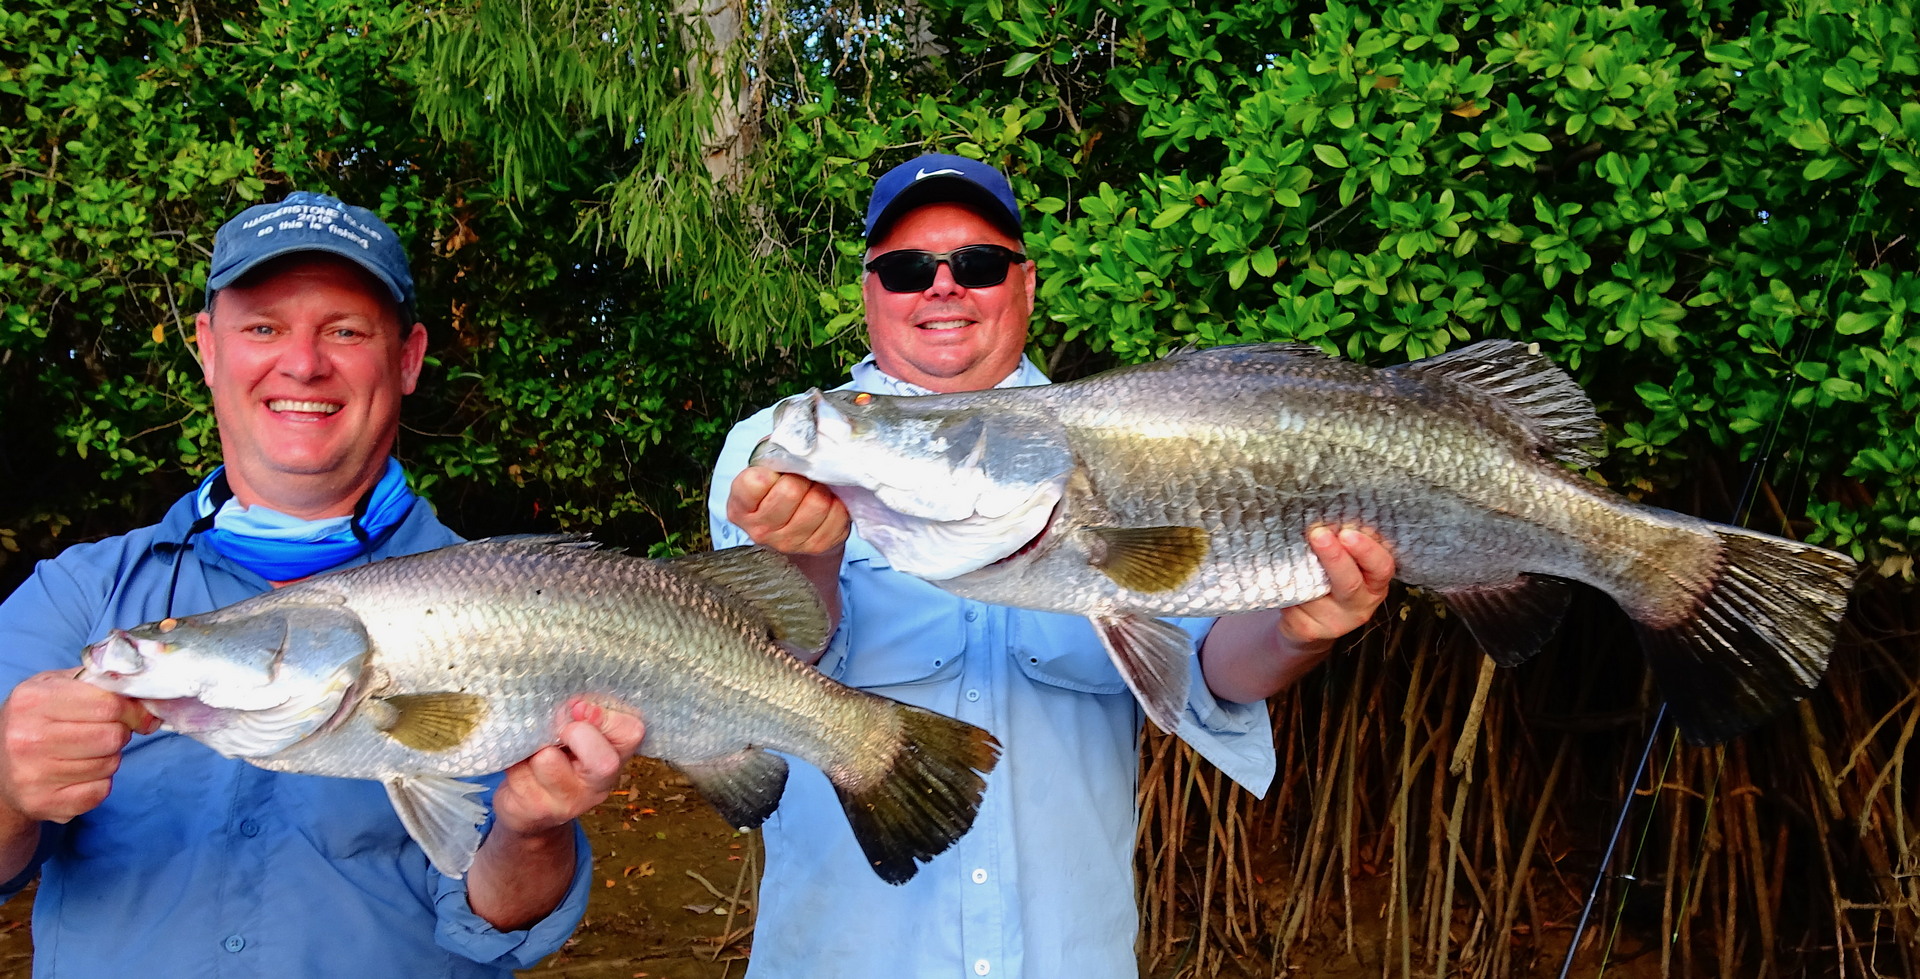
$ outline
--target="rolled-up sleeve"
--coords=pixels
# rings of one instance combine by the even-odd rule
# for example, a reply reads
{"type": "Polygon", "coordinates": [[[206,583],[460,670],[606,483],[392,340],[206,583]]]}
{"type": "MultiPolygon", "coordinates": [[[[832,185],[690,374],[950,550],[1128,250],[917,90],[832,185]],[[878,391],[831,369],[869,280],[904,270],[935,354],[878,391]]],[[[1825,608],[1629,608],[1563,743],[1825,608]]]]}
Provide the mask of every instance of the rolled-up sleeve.
{"type": "Polygon", "coordinates": [[[466,882],[433,873],[433,900],[437,917],[435,940],[440,947],[479,963],[517,970],[530,968],[560,948],[582,921],[588,904],[591,879],[591,854],[585,833],[577,820],[574,825],[576,863],[572,881],[562,901],[548,916],[525,929],[502,932],[470,910],[466,882]]]}

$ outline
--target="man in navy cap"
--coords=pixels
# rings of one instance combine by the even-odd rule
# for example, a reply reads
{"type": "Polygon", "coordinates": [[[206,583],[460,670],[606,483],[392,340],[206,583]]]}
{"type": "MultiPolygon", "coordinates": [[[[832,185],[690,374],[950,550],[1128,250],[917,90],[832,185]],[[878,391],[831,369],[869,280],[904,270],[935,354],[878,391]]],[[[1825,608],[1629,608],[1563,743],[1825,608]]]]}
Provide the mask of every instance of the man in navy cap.
{"type": "MultiPolygon", "coordinates": [[[[1106,977],[1134,974],[1137,923],[1132,866],[1140,711],[1085,618],[981,605],[891,569],[883,556],[851,529],[846,510],[828,489],[804,478],[747,465],[749,454],[771,427],[771,407],[735,427],[716,467],[709,504],[715,547],[755,542],[786,552],[810,577],[838,618],[836,634],[815,665],[838,681],[957,717],[993,732],[1004,748],[972,830],[905,885],[892,888],[868,872],[825,777],[796,765],[780,806],[764,826],[767,858],[749,977],[889,976],[1106,977]]],[[[846,389],[910,395],[1048,383],[1024,353],[1037,280],[1023,245],[1020,208],[1004,175],[979,161],[935,153],[906,162],[878,179],[867,214],[864,301],[872,354],[854,367],[846,389]]],[[[1242,784],[1262,794],[1273,777],[1275,758],[1264,700],[1320,661],[1337,638],[1369,619],[1386,593],[1394,563],[1380,542],[1355,528],[1321,527],[1309,542],[1329,574],[1332,594],[1292,609],[1182,622],[1194,637],[1197,676],[1177,734],[1242,784]]]]}
{"type": "Polygon", "coordinates": [[[393,231],[372,212],[319,194],[294,193],[281,202],[248,208],[217,232],[205,310],[196,317],[197,348],[212,396],[224,463],[155,525],[71,549],[44,563],[0,608],[0,737],[0,878],[7,897],[40,876],[34,911],[35,975],[507,976],[555,951],[576,927],[586,905],[589,852],[575,818],[607,795],[642,736],[638,719],[576,703],[561,743],[513,767],[494,783],[488,833],[464,880],[439,875],[407,835],[379,783],[271,772],[221,757],[195,740],[166,731],[138,704],[73,679],[79,650],[111,629],[210,610],[318,572],[448,545],[459,540],[410,489],[393,456],[401,398],[415,389],[427,344],[406,256],[393,231]]]}

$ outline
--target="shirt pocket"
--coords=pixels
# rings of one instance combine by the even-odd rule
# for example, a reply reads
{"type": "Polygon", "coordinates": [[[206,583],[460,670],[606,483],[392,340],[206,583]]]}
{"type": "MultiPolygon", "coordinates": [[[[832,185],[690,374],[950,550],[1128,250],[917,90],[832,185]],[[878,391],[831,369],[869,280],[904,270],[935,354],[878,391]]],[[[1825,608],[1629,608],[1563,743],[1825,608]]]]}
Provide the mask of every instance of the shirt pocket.
{"type": "Polygon", "coordinates": [[[822,661],[823,673],[851,687],[864,688],[937,683],[956,678],[960,671],[959,661],[966,647],[965,602],[927,582],[894,571],[879,560],[850,559],[842,571],[843,624],[828,655],[837,657],[837,662],[822,661]]]}
{"type": "Polygon", "coordinates": [[[1032,680],[1074,691],[1098,694],[1126,693],[1127,687],[1089,620],[1082,616],[1055,613],[1014,610],[1008,616],[1010,651],[1019,669],[1032,680]]]}

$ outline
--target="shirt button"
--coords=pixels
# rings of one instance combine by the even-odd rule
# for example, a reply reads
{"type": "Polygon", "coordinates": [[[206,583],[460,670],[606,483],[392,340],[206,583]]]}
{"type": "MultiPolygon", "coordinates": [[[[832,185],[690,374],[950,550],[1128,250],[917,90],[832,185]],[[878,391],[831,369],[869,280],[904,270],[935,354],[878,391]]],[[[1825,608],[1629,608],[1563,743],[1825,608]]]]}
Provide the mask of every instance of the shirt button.
{"type": "Polygon", "coordinates": [[[971,702],[977,702],[980,698],[980,693],[978,689],[969,689],[965,695],[967,700],[971,702]]]}
{"type": "Polygon", "coordinates": [[[983,868],[977,868],[972,871],[971,877],[974,883],[979,884],[984,884],[988,877],[987,871],[983,868]]]}
{"type": "Polygon", "coordinates": [[[256,837],[260,831],[260,827],[256,820],[251,819],[247,819],[240,823],[239,830],[242,835],[249,838],[256,837]]]}
{"type": "Polygon", "coordinates": [[[987,975],[990,970],[990,963],[985,959],[978,959],[974,964],[973,968],[976,975],[983,976],[987,975]]]}
{"type": "Polygon", "coordinates": [[[243,937],[238,935],[233,935],[226,938],[222,943],[223,948],[230,952],[237,953],[244,949],[246,943],[243,937]]]}
{"type": "MultiPolygon", "coordinates": [[[[965,614],[965,619],[970,622],[978,620],[979,613],[977,609],[968,609],[965,614]]],[[[981,963],[985,963],[983,959],[981,963]]]]}

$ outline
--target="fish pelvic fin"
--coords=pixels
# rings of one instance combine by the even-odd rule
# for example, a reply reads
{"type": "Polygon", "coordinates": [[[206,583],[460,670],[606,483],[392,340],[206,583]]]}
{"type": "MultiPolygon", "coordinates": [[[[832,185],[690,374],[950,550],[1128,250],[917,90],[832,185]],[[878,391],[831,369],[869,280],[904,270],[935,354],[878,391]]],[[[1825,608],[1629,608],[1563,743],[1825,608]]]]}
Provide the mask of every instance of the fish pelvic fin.
{"type": "Polygon", "coordinates": [[[1693,744],[1716,744],[1737,736],[1805,697],[1822,680],[1858,568],[1853,559],[1835,551],[1728,526],[1713,526],[1723,548],[1721,569],[1694,612],[1665,627],[1638,620],[1634,623],[1656,681],[1684,737],[1693,744]]]}
{"type": "Polygon", "coordinates": [[[984,776],[996,765],[1001,747],[987,731],[943,715],[905,704],[890,703],[901,728],[897,749],[883,774],[856,786],[853,775],[829,772],[854,835],[877,876],[891,884],[903,884],[917,874],[918,865],[944,851],[972,828],[986,784],[984,776]]]}
{"type": "Polygon", "coordinates": [[[375,727],[402,744],[417,751],[436,752],[451,750],[464,742],[487,713],[488,706],[485,698],[475,694],[459,692],[433,692],[414,694],[400,694],[370,699],[363,708],[369,711],[369,719],[375,727]]]}
{"type": "Polygon", "coordinates": [[[382,780],[394,809],[408,833],[423,850],[436,870],[450,878],[459,879],[469,870],[481,841],[480,825],[486,817],[486,808],[474,798],[486,789],[484,785],[438,776],[391,776],[382,780]]]}
{"type": "Polygon", "coordinates": [[[1425,380],[1440,378],[1461,384],[1487,397],[1530,433],[1537,449],[1547,456],[1576,465],[1591,465],[1605,445],[1601,423],[1589,397],[1567,373],[1532,345],[1509,340],[1485,340],[1441,355],[1385,369],[1388,373],[1425,380]]]}
{"type": "Polygon", "coordinates": [[[675,768],[684,774],[706,800],[735,828],[745,830],[757,827],[777,808],[782,797],[788,775],[788,763],[779,756],[759,748],[751,748],[734,754],[674,764],[675,768]]]}
{"type": "Polygon", "coordinates": [[[753,544],[716,551],[690,554],[664,562],[675,571],[704,581],[750,607],[768,623],[773,639],[809,653],[824,648],[831,635],[825,607],[810,580],[779,552],[753,544]]]}
{"type": "Polygon", "coordinates": [[[1154,724],[1169,734],[1176,732],[1186,703],[1190,678],[1188,661],[1194,647],[1191,636],[1179,628],[1154,618],[1128,613],[1119,615],[1090,617],[1096,632],[1122,677],[1154,724]]]}
{"type": "Polygon", "coordinates": [[[1523,575],[1510,582],[1491,585],[1427,588],[1443,598],[1449,611],[1458,617],[1497,666],[1516,667],[1536,654],[1557,629],[1571,601],[1571,588],[1565,581],[1544,576],[1523,575]]]}
{"type": "Polygon", "coordinates": [[[1090,548],[1091,563],[1121,587],[1138,592],[1166,592],[1182,586],[1198,570],[1210,547],[1210,535],[1205,529],[1185,526],[1130,528],[1094,526],[1083,531],[1093,538],[1094,546],[1090,548]]]}

